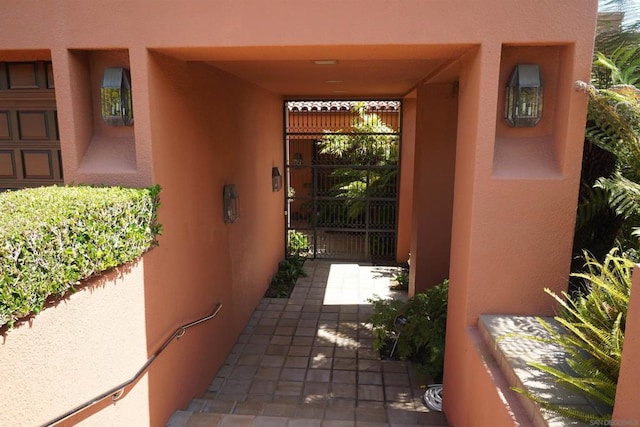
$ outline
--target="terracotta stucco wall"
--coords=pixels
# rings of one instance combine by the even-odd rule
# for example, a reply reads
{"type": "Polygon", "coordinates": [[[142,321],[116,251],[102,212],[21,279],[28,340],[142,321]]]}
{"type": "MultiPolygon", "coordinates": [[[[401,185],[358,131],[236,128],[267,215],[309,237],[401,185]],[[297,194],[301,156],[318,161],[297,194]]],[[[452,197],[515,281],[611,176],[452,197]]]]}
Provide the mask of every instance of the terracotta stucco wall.
{"type": "MultiPolygon", "coordinates": [[[[82,414],[90,425],[162,425],[176,409],[185,407],[190,399],[203,393],[265,290],[278,262],[283,258],[283,192],[271,192],[271,165],[282,166],[282,102],[280,97],[266,92],[203,64],[189,64],[142,51],[144,60],[132,55],[144,68],[138,71],[148,77],[142,87],[149,85],[154,108],[137,116],[135,131],[150,129],[156,153],[153,181],[163,187],[160,220],[165,230],[160,246],[147,256],[149,268],[137,275],[139,294],[113,312],[124,324],[106,331],[82,325],[83,334],[104,342],[78,349],[84,342],[52,349],[47,339],[38,344],[53,359],[46,364],[34,359],[43,354],[28,346],[2,350],[16,376],[29,384],[22,399],[30,407],[4,413],[8,420],[35,419],[34,423],[43,422],[129,378],[179,325],[204,315],[219,301],[224,305],[222,314],[211,323],[191,332],[162,355],[133,393],[126,396],[115,413],[82,414]],[[224,224],[222,218],[222,185],[235,183],[240,194],[240,219],[235,224],[224,224]],[[79,355],[97,359],[92,363],[101,368],[100,381],[92,381],[93,371],[75,362],[79,355]],[[137,353],[138,357],[129,357],[125,364],[107,360],[114,351],[127,355],[137,353]],[[50,382],[37,379],[50,368],[58,373],[50,382]],[[44,408],[29,403],[32,398],[50,405],[44,408]],[[81,384],[77,389],[67,390],[70,384],[81,384]],[[35,375],[31,379],[26,373],[30,368],[35,375]],[[113,330],[128,336],[124,340],[113,330]]],[[[105,136],[106,143],[117,142],[109,140],[110,129],[97,131],[101,126],[83,108],[92,97],[87,95],[101,83],[86,67],[93,63],[89,52],[69,54],[70,62],[76,61],[86,86],[79,97],[61,97],[77,115],[66,125],[84,137],[64,141],[63,150],[78,154],[78,162],[70,161],[69,176],[79,178],[79,182],[127,182],[127,174],[108,168],[113,158],[107,158],[103,169],[82,175],[82,150],[94,143],[95,135],[105,136]]],[[[128,185],[151,180],[151,174],[134,171],[128,185]]],[[[114,308],[97,291],[90,302],[104,305],[101,312],[114,308]]],[[[105,319],[83,321],[77,317],[59,324],[69,327],[69,323],[106,323],[105,319]]],[[[65,340],[59,329],[48,330],[51,340],[65,340]]],[[[87,305],[86,299],[71,301],[71,305],[87,305]]],[[[133,128],[120,128],[114,132],[132,133],[133,128]]],[[[56,309],[39,315],[46,317],[56,309]]],[[[16,387],[5,388],[8,394],[16,387]]]]}
{"type": "Polygon", "coordinates": [[[402,110],[402,134],[400,158],[400,169],[399,173],[400,179],[399,185],[398,218],[398,231],[396,261],[400,263],[408,262],[411,246],[411,241],[413,210],[413,192],[415,157],[416,131],[416,97],[414,95],[403,99],[402,110]]]}
{"type": "Polygon", "coordinates": [[[283,256],[283,192],[273,193],[271,189],[271,164],[282,166],[282,106],[280,98],[246,84],[231,76],[203,64],[181,62],[153,52],[149,58],[148,74],[151,97],[151,126],[154,145],[154,181],[163,185],[161,217],[165,230],[160,246],[150,259],[147,276],[147,332],[150,343],[157,343],[176,319],[188,320],[195,314],[204,314],[215,302],[222,302],[224,307],[219,317],[206,327],[187,345],[164,358],[149,376],[151,413],[154,424],[161,424],[177,408],[186,406],[189,400],[204,392],[266,289],[269,280],[283,256]],[[240,217],[236,223],[224,224],[222,216],[222,191],[224,183],[236,185],[240,198],[240,217]]]}
{"type": "Polygon", "coordinates": [[[634,421],[640,420],[640,410],[637,399],[637,387],[640,380],[640,366],[637,361],[640,357],[640,333],[639,329],[640,323],[640,266],[636,265],[633,272],[632,294],[630,298],[628,309],[625,333],[624,350],[621,363],[618,382],[616,390],[616,399],[612,419],[621,424],[620,425],[634,421]]]}
{"type": "MultiPolygon", "coordinates": [[[[0,426],[30,426],[41,425],[63,414],[67,411],[130,379],[146,361],[148,356],[145,323],[145,288],[144,281],[146,262],[144,258],[137,262],[123,267],[120,272],[113,272],[87,282],[84,287],[53,307],[47,308],[27,322],[19,323],[0,338],[0,364],[2,371],[2,386],[0,390],[0,426]]],[[[109,399],[91,419],[90,425],[120,425],[124,419],[131,425],[148,425],[150,420],[148,395],[149,389],[148,379],[145,375],[130,392],[114,405],[109,399]]]]}
{"type": "MultiPolygon", "coordinates": [[[[471,422],[474,413],[485,411],[487,407],[472,399],[476,391],[468,379],[479,375],[475,344],[469,340],[466,330],[475,327],[479,313],[553,314],[553,305],[544,292],[545,287],[557,292],[566,289],[570,258],[583,136],[585,98],[573,89],[574,80],[588,78],[590,38],[582,41],[583,55],[576,56],[576,48],[568,46],[537,47],[502,45],[484,45],[474,54],[468,56],[461,65],[458,130],[451,253],[451,280],[445,368],[445,387],[460,391],[460,399],[444,400],[449,422],[461,425],[471,422]],[[545,98],[545,115],[539,127],[527,129],[512,129],[502,125],[503,99],[497,94],[508,79],[514,61],[540,63],[550,92],[545,98]]],[[[505,405],[494,399],[497,409],[505,405]]]]}
{"type": "Polygon", "coordinates": [[[450,83],[441,83],[432,85],[421,85],[418,89],[418,99],[416,127],[417,138],[415,150],[413,198],[413,221],[411,247],[412,259],[412,267],[410,271],[410,293],[422,292],[449,277],[454,176],[455,169],[457,98],[457,85],[450,83]]]}
{"type": "Polygon", "coordinates": [[[146,50],[142,50],[138,56],[129,49],[120,47],[116,49],[112,48],[74,49],[55,49],[52,54],[52,59],[56,84],[56,97],[58,109],[58,120],[61,137],[62,157],[65,173],[65,182],[88,183],[111,185],[147,186],[152,184],[151,144],[148,123],[148,108],[138,107],[146,98],[146,50]],[[123,127],[107,126],[101,118],[100,101],[100,86],[102,82],[104,69],[108,67],[122,67],[130,69],[133,89],[134,125],[123,127]]]}
{"type": "MultiPolygon", "coordinates": [[[[159,182],[164,188],[161,220],[167,228],[160,245],[145,261],[144,329],[149,353],[173,327],[207,312],[216,301],[225,303],[221,319],[181,340],[149,375],[149,422],[161,426],[175,408],[183,407],[189,398],[203,391],[262,292],[282,253],[282,193],[270,193],[270,168],[282,162],[282,93],[270,93],[206,65],[210,60],[309,60],[336,54],[353,60],[390,60],[414,52],[430,52],[427,60],[455,51],[450,62],[421,77],[428,84],[461,82],[458,98],[453,209],[451,216],[450,297],[445,386],[450,391],[444,406],[451,425],[469,425],[466,417],[491,412],[482,400],[472,398],[475,391],[492,391],[478,358],[466,333],[482,312],[550,313],[552,304],[542,292],[542,287],[563,288],[568,271],[586,99],[571,89],[574,79],[588,80],[595,23],[595,0],[517,1],[506,5],[503,0],[472,1],[370,0],[303,2],[292,0],[238,2],[233,0],[164,2],[161,7],[150,0],[108,2],[40,1],[14,3],[0,13],[0,60],[50,53],[56,80],[59,126],[66,180],[143,186],[159,182]],[[126,57],[131,68],[135,116],[132,145],[109,151],[112,134],[105,140],[94,122],[96,68],[126,57]],[[541,61],[551,95],[545,101],[545,120],[531,135],[501,126],[501,91],[511,66],[519,60],[541,61]],[[224,183],[235,183],[240,193],[240,221],[227,226],[221,222],[221,191],[224,183]],[[100,162],[86,164],[86,153],[98,150],[100,162]]],[[[431,128],[416,126],[416,142],[449,130],[445,120],[431,128]]],[[[416,169],[431,167],[427,158],[416,169]]]]}

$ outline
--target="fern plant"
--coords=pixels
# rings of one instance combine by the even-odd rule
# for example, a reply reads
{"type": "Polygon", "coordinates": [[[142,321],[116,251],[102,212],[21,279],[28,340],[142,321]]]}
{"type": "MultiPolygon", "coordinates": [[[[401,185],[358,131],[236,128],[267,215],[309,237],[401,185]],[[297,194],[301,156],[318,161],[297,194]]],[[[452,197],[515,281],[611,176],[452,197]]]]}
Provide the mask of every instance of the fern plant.
{"type": "Polygon", "coordinates": [[[637,242],[628,223],[637,224],[640,220],[638,216],[619,216],[621,206],[629,207],[633,200],[626,198],[632,194],[626,191],[618,178],[623,177],[632,182],[640,182],[640,130],[639,125],[638,90],[632,85],[640,82],[640,48],[637,43],[619,44],[614,48],[608,48],[603,52],[596,52],[593,67],[592,84],[580,83],[581,87],[590,97],[582,170],[579,207],[577,212],[576,235],[574,242],[574,251],[577,255],[585,248],[602,260],[616,240],[628,248],[638,248],[637,242]],[[616,187],[620,190],[614,194],[610,191],[616,187]]]}
{"type": "Polygon", "coordinates": [[[415,294],[406,304],[400,300],[375,298],[368,301],[372,304],[372,314],[368,321],[372,326],[374,337],[374,349],[381,352],[388,349],[391,343],[398,358],[416,362],[420,372],[438,381],[443,373],[444,363],[444,354],[446,331],[447,303],[449,283],[448,279],[422,293],[415,294]]]}
{"type": "MultiPolygon", "coordinates": [[[[623,347],[628,305],[631,288],[631,279],[634,262],[623,256],[618,255],[618,250],[614,248],[601,263],[585,252],[585,272],[572,274],[587,283],[588,292],[572,299],[566,292],[560,296],[546,289],[547,293],[552,296],[559,305],[559,309],[555,319],[564,329],[558,330],[542,319],[537,319],[548,332],[551,338],[528,337],[530,338],[560,345],[566,354],[566,362],[573,372],[568,373],[539,363],[530,363],[531,366],[552,376],[558,383],[591,399],[610,407],[614,404],[623,347]]],[[[524,390],[516,390],[526,395],[548,411],[585,421],[610,420],[611,414],[606,414],[602,417],[570,407],[555,404],[524,390]]]]}
{"type": "MultiPolygon", "coordinates": [[[[607,209],[613,214],[604,217],[606,223],[615,227],[609,234],[609,238],[617,238],[624,249],[638,249],[638,244],[636,228],[640,223],[640,130],[640,90],[631,85],[618,85],[602,90],[583,83],[582,88],[590,97],[588,121],[589,125],[586,132],[587,142],[610,154],[616,158],[612,168],[605,174],[585,182],[587,164],[583,164],[583,185],[581,190],[576,229],[577,236],[586,235],[583,227],[591,227],[597,230],[592,220],[607,209]]],[[[598,244],[604,239],[592,232],[591,243],[598,244]]],[[[574,247],[576,251],[584,249],[593,249],[588,246],[574,247]]],[[[640,72],[636,70],[636,75],[640,80],[640,72]]],[[[626,76],[627,71],[618,71],[626,76]]],[[[607,249],[600,254],[601,257],[606,253],[607,249]]],[[[615,243],[610,241],[609,248],[615,243]]]]}

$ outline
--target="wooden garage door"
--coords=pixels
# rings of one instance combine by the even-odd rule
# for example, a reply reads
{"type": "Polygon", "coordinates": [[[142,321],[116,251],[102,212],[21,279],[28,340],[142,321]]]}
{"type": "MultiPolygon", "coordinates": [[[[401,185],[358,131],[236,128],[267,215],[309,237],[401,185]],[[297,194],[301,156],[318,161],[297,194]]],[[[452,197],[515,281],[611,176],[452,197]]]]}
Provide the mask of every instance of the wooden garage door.
{"type": "Polygon", "coordinates": [[[33,62],[0,62],[0,190],[24,188],[62,183],[62,167],[56,110],[55,89],[51,63],[46,61],[37,61],[33,62]]]}

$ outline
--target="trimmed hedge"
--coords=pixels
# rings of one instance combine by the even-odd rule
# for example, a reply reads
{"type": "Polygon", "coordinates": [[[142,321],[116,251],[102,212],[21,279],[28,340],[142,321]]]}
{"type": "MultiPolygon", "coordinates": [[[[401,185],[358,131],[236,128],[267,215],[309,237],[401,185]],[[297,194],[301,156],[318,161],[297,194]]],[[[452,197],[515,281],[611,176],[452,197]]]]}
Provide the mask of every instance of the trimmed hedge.
{"type": "Polygon", "coordinates": [[[71,186],[65,187],[51,186],[0,193],[0,327],[6,324],[12,326],[18,318],[41,311],[49,297],[63,296],[82,280],[106,270],[134,260],[157,243],[156,236],[161,233],[161,227],[157,222],[160,186],[143,189],[133,189],[110,187],[71,186]]]}

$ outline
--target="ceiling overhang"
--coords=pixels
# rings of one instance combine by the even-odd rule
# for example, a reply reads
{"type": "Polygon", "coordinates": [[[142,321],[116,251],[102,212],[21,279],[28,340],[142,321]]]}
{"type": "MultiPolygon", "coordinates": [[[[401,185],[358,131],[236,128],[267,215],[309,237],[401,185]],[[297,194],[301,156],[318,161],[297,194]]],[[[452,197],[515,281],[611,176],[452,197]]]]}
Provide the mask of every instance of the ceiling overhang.
{"type": "Polygon", "coordinates": [[[434,77],[443,70],[451,68],[451,64],[471,49],[473,45],[367,45],[363,46],[295,46],[273,47],[210,47],[162,48],[159,52],[181,60],[202,62],[231,74],[265,89],[288,98],[306,98],[401,97],[411,92],[420,82],[434,77]]]}

